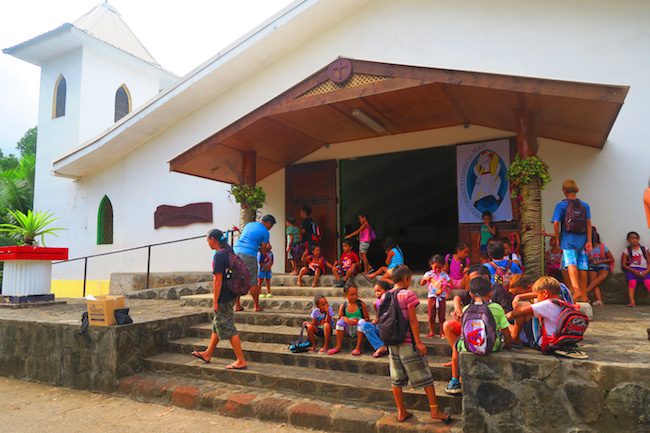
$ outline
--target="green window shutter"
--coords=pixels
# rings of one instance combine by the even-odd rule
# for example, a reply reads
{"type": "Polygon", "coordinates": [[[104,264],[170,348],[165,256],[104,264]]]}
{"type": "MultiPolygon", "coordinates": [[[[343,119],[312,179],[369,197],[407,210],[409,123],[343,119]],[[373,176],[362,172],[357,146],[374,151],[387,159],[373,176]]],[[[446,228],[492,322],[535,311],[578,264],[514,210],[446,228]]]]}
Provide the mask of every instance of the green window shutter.
{"type": "Polygon", "coordinates": [[[97,239],[97,244],[113,244],[113,208],[111,202],[107,196],[104,196],[100,204],[98,212],[97,239]]]}

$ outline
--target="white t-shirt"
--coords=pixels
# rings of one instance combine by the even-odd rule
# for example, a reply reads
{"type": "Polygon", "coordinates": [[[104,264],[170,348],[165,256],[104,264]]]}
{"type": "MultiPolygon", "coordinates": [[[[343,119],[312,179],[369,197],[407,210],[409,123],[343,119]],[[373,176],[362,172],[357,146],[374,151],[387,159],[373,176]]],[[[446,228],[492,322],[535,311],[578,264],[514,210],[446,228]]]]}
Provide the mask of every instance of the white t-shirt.
{"type": "Polygon", "coordinates": [[[547,336],[552,336],[556,331],[556,326],[558,318],[561,313],[563,308],[555,304],[549,299],[545,300],[531,305],[534,313],[537,318],[543,320],[544,328],[546,332],[547,336]]]}
{"type": "MultiPolygon", "coordinates": [[[[637,247],[636,249],[632,249],[632,258],[628,257],[628,265],[631,267],[639,268],[643,269],[647,269],[648,265],[646,257],[644,256],[641,248],[637,247]]],[[[624,255],[628,256],[628,250],[627,247],[624,251],[624,255]]]]}
{"type": "Polygon", "coordinates": [[[515,261],[519,263],[521,263],[521,259],[519,255],[518,254],[513,252],[509,255],[503,258],[507,258],[508,260],[515,261]]]}

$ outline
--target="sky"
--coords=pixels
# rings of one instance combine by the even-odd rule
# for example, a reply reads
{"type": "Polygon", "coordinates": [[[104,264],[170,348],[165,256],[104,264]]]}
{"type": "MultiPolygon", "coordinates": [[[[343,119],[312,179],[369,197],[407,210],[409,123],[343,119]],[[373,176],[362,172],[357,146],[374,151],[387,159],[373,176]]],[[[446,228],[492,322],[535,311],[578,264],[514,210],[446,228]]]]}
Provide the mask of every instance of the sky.
{"type": "MultiPolygon", "coordinates": [[[[259,24],[288,5],[293,0],[109,0],[109,4],[116,8],[124,20],[162,67],[180,76],[184,75],[259,24]]],[[[0,147],[4,153],[17,153],[15,145],[26,130],[37,124],[38,100],[40,68],[8,55],[0,53],[0,147]]],[[[102,0],[20,0],[0,4],[0,49],[11,47],[55,28],[64,23],[72,22],[99,4],[102,0]]]]}

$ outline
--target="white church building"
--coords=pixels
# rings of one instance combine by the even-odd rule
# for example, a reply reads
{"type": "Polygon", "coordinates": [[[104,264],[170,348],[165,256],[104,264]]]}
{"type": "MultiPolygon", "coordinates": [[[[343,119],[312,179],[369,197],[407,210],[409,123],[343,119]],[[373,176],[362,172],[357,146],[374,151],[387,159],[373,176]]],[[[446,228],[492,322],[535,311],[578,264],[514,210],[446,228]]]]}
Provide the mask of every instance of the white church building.
{"type": "MultiPolygon", "coordinates": [[[[160,66],[112,7],[104,2],[79,19],[3,51],[41,68],[35,198],[35,209],[52,211],[66,230],[47,244],[69,247],[71,259],[204,235],[212,227],[227,229],[239,223],[238,206],[229,199],[230,184],[256,182],[267,192],[267,204],[261,212],[274,214],[279,223],[270,234],[276,255],[274,272],[284,272],[284,219],[307,203],[324,233],[323,245],[327,260],[334,261],[343,234],[354,228],[357,212],[367,211],[380,239],[393,236],[404,247],[409,265],[424,270],[428,255],[450,251],[460,238],[476,249],[481,210],[493,210],[502,236],[521,230],[516,200],[510,200],[503,171],[515,155],[532,151],[549,164],[552,180],[543,193],[543,217],[549,231],[554,203],[563,198],[559,187],[565,178],[574,178],[581,187],[580,197],[591,204],[593,222],[617,259],[625,245],[625,232],[636,229],[647,244],[650,236],[643,213],[642,196],[650,174],[650,66],[649,3],[641,1],[532,1],[500,0],[491,2],[422,0],[298,0],[181,78],[160,66]]],[[[151,272],[209,271],[210,251],[202,238],[151,248],[151,272]]],[[[106,294],[111,272],[145,272],[148,248],[88,259],[88,293],[106,294]]],[[[55,265],[53,291],[60,296],[81,296],[84,260],[55,265]]],[[[370,253],[370,260],[381,261],[379,242],[370,253]]]]}

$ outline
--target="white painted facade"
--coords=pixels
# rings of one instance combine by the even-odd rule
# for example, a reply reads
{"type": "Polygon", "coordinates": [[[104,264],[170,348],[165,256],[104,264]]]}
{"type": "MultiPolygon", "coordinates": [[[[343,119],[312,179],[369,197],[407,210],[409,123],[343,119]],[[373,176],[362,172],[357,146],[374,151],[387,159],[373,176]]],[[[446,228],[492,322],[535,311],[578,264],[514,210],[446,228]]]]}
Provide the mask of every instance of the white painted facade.
{"type": "MultiPolygon", "coordinates": [[[[37,208],[54,210],[68,230],[50,244],[70,247],[70,257],[75,257],[203,234],[212,226],[227,228],[238,222],[238,210],[227,198],[228,185],[169,172],[167,161],[306,78],[339,56],[390,63],[631,86],[628,97],[602,151],[541,138],[539,155],[550,165],[553,180],[544,193],[544,220],[549,221],[555,202],[562,198],[559,186],[564,178],[574,177],[582,188],[580,196],[592,205],[593,221],[616,257],[623,247],[627,230],[637,230],[647,244],[650,240],[642,209],[642,196],[650,174],[650,103],[650,35],[647,30],[650,14],[650,3],[643,1],[531,1],[497,0],[492,2],[411,0],[407,1],[376,0],[351,2],[355,6],[339,7],[346,12],[315,35],[306,30],[307,22],[297,27],[303,40],[288,32],[281,37],[293,38],[289,50],[274,57],[251,56],[249,66],[238,64],[237,56],[222,68],[243,68],[246,72],[226,76],[231,85],[206,103],[192,107],[191,114],[147,133],[144,140],[133,139],[132,150],[102,169],[76,180],[53,177],[52,161],[111,125],[114,93],[120,84],[127,83],[137,107],[157,92],[153,79],[125,66],[107,53],[93,50],[68,53],[44,65],[40,99],[37,208]],[[158,204],[182,205],[200,201],[213,202],[214,223],[153,230],[153,213],[158,204]],[[114,211],[114,245],[96,245],[97,211],[103,195],[110,197],[114,211]],[[53,82],[62,70],[68,82],[68,110],[64,119],[51,120],[53,82]]],[[[305,161],[343,158],[512,136],[510,132],[472,126],[467,129],[456,127],[332,145],[308,156],[305,161]]],[[[205,271],[210,255],[202,240],[153,249],[152,271],[205,271]]],[[[146,253],[135,252],[112,258],[94,259],[89,263],[89,279],[107,279],[110,272],[145,271],[146,253]]],[[[281,223],[284,219],[284,169],[259,183],[267,190],[268,204],[261,212],[274,214],[281,223]]],[[[54,268],[55,279],[80,279],[80,262],[54,268]]],[[[282,223],[272,231],[271,243],[277,247],[285,243],[282,223]]],[[[322,1],[296,2],[313,8],[324,7],[322,1]]],[[[276,260],[277,272],[282,260],[276,260]]]]}

